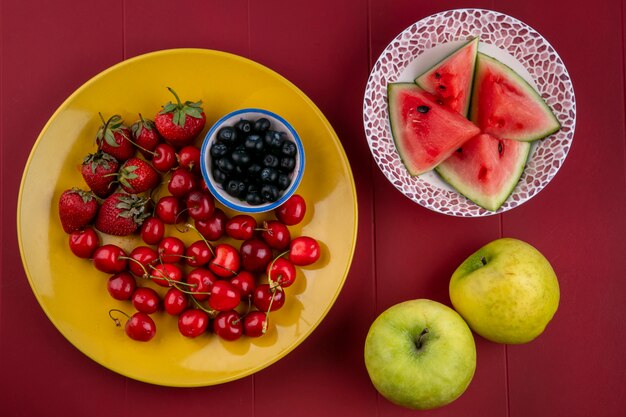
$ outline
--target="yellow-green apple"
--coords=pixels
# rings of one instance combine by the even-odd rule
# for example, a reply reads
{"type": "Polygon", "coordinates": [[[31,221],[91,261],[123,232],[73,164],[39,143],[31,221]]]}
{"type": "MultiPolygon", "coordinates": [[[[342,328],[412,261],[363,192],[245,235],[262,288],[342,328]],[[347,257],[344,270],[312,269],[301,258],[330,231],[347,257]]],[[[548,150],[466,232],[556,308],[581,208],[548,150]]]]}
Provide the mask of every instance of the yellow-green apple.
{"type": "Polygon", "coordinates": [[[520,240],[511,238],[502,238],[487,244],[466,259],[454,272],[449,283],[449,293],[452,304],[475,332],[487,339],[498,343],[517,344],[529,342],[541,334],[554,315],[558,307],[560,295],[559,285],[555,272],[547,259],[535,248],[529,244],[520,240]]]}
{"type": "Polygon", "coordinates": [[[471,382],[476,366],[476,348],[472,332],[459,314],[449,307],[435,301],[424,299],[417,299],[403,302],[390,307],[377,317],[370,327],[365,343],[364,354],[365,364],[372,383],[379,393],[393,403],[413,409],[431,409],[450,403],[461,395],[471,382]]]}

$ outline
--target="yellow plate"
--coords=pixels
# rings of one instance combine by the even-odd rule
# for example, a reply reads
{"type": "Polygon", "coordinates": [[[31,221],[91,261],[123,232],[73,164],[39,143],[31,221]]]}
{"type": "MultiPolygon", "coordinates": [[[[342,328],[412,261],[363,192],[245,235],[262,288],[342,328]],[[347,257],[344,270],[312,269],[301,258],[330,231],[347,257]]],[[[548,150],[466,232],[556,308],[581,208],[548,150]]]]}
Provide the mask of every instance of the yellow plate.
{"type": "MultiPolygon", "coordinates": [[[[266,367],[287,354],[306,338],[324,318],[339,294],[348,273],[355,246],[357,227],[357,206],[354,182],[349,163],[334,130],[321,112],[305,94],[284,78],[261,65],[244,58],[221,52],[198,49],[177,49],[151,53],[125,61],[97,75],[72,94],[53,115],[42,131],[31,153],[22,178],[17,215],[19,241],[22,259],[33,292],[50,320],[71,343],[91,358],[109,369],[134,379],[165,386],[201,386],[223,383],[249,375],[266,367]],[[302,138],[306,151],[307,162],[305,175],[298,191],[307,200],[307,214],[301,225],[291,227],[292,236],[307,235],[317,238],[322,244],[323,255],[315,265],[299,269],[297,283],[285,289],[286,303],[282,309],[271,313],[269,333],[257,339],[244,337],[235,342],[224,342],[211,332],[192,340],[178,334],[176,319],[163,312],[156,313],[157,335],[149,343],[133,342],[109,318],[108,311],[114,307],[132,314],[132,304],[111,299],[106,290],[107,275],[96,270],[89,261],[74,257],[68,248],[68,239],[58,220],[58,199],[63,190],[76,186],[86,189],[78,168],[84,156],[95,150],[94,136],[100,124],[98,112],[106,116],[119,113],[128,124],[136,120],[139,112],[151,119],[171,97],[166,86],[174,88],[183,100],[203,100],[208,127],[221,116],[235,109],[247,107],[265,108],[281,115],[291,122],[302,138]]],[[[118,243],[128,250],[142,243],[139,238],[113,238],[102,235],[103,241],[118,243]]],[[[188,243],[197,239],[184,233],[183,237],[188,243]]],[[[271,218],[271,212],[258,218],[271,218]]]]}

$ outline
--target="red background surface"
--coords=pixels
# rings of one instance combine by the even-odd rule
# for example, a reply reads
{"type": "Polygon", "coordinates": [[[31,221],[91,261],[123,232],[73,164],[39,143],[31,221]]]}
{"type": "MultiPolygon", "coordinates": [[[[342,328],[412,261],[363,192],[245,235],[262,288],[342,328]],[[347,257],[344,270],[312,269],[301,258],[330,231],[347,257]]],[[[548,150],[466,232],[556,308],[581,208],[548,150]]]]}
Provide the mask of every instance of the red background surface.
{"type": "Polygon", "coordinates": [[[625,307],[626,283],[626,219],[624,68],[624,8],[621,0],[559,2],[555,0],[498,1],[324,0],[309,2],[267,0],[195,1],[25,1],[0,1],[1,53],[1,224],[2,270],[0,292],[0,416],[119,416],[142,415],[366,416],[624,416],[626,403],[625,307]],[[146,52],[177,47],[195,47],[222,50],[254,59],[290,79],[316,103],[334,127],[350,159],[357,186],[359,209],[359,236],[353,264],[344,289],[326,319],[307,340],[285,358],[257,374],[220,386],[186,389],[155,386],[127,379],[93,362],[66,341],[45,316],[32,293],[20,262],[15,223],[19,183],[29,152],[45,122],[68,95],[94,75],[123,60],[146,52]],[[460,7],[482,7],[513,15],[538,31],[557,49],[573,80],[577,102],[577,127],[573,146],[562,169],[543,191],[521,207],[504,214],[481,219],[453,218],[432,212],[411,202],[389,184],[372,160],[363,132],[361,111],[364,88],[372,64],[393,37],[414,22],[439,11],[460,7]],[[431,298],[448,304],[447,283],[452,271],[471,252],[491,240],[503,236],[520,238],[536,246],[552,262],[561,282],[561,306],[546,332],[532,343],[519,346],[496,345],[477,337],[478,367],[472,384],[461,398],[446,408],[416,413],[391,404],[378,395],[370,383],[362,359],[363,340],[374,317],[392,304],[412,298],[431,298]]]}

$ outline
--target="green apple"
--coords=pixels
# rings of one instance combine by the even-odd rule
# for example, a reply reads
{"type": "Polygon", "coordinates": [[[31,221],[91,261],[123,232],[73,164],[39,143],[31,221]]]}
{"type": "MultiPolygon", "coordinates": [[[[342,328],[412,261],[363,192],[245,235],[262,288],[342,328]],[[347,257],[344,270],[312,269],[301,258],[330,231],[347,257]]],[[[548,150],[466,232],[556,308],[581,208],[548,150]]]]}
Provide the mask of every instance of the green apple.
{"type": "Polygon", "coordinates": [[[476,350],[473,334],[463,319],[452,309],[440,303],[425,299],[418,299],[400,303],[391,307],[378,316],[371,326],[366,339],[364,351],[365,364],[372,383],[382,396],[399,405],[414,409],[429,409],[445,405],[456,399],[465,391],[473,377],[476,365],[476,350]]]}
{"type": "Polygon", "coordinates": [[[548,260],[534,247],[520,240],[509,238],[502,238],[485,245],[465,260],[453,274],[449,284],[449,294],[453,306],[476,333],[491,341],[508,344],[517,344],[529,342],[541,334],[554,315],[558,307],[560,295],[558,280],[555,273],[548,260]]]}

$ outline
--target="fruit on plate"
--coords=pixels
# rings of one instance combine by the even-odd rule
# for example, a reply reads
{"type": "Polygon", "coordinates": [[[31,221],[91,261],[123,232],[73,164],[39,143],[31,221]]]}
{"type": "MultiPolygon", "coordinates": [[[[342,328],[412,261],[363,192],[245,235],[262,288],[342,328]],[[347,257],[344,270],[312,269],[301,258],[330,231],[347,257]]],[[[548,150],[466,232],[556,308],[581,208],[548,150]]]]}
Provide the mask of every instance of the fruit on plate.
{"type": "Polygon", "coordinates": [[[414,83],[389,83],[388,88],[389,113],[392,135],[400,157],[411,175],[416,176],[431,170],[448,157],[464,143],[471,138],[479,133],[480,129],[457,112],[438,103],[433,95],[424,91],[414,83]]]}
{"type": "Polygon", "coordinates": [[[58,206],[60,219],[63,229],[67,234],[82,229],[89,224],[96,215],[98,208],[98,204],[93,193],[74,188],[64,191],[61,195],[58,206]]]}
{"type": "Polygon", "coordinates": [[[371,326],[365,340],[364,357],[367,371],[374,386],[388,400],[399,405],[414,409],[432,409],[452,402],[464,392],[472,380],[476,365],[476,349],[474,339],[471,331],[461,316],[452,309],[438,302],[425,299],[418,299],[402,302],[391,307],[378,316],[371,326]]]}
{"type": "Polygon", "coordinates": [[[102,123],[96,135],[96,142],[100,150],[114,157],[119,161],[124,161],[135,155],[135,147],[131,140],[132,134],[130,130],[124,123],[120,115],[114,115],[105,121],[103,114],[99,114],[102,123]]]}
{"type": "Polygon", "coordinates": [[[510,195],[517,184],[523,172],[530,150],[530,143],[497,138],[485,133],[482,133],[469,140],[448,158],[435,168],[436,172],[457,191],[478,205],[488,210],[496,211],[510,195]]]}
{"type": "Polygon", "coordinates": [[[476,37],[464,43],[450,54],[436,64],[430,69],[415,79],[415,83],[426,91],[434,95],[437,101],[438,101],[466,117],[469,109],[479,37],[476,37]]]}
{"type": "Polygon", "coordinates": [[[550,108],[536,91],[524,79],[508,66],[485,54],[479,53],[477,58],[476,69],[470,112],[470,118],[485,132],[501,138],[523,141],[532,141],[544,138],[560,129],[560,123],[550,108]]]}
{"type": "Polygon", "coordinates": [[[116,189],[113,185],[117,173],[119,168],[119,162],[112,156],[100,150],[96,152],[88,155],[82,160],[81,173],[84,180],[93,193],[97,196],[103,198],[111,194],[116,189]]]}
{"type": "Polygon", "coordinates": [[[204,127],[206,122],[206,116],[202,108],[202,101],[193,102],[189,101],[182,102],[176,93],[172,88],[167,87],[170,92],[175,96],[176,104],[170,101],[164,105],[161,111],[156,114],[154,122],[159,134],[163,137],[165,141],[176,148],[181,148],[191,143],[204,127]]]}
{"type": "Polygon", "coordinates": [[[554,315],[558,307],[560,295],[557,277],[548,260],[535,248],[529,244],[520,240],[511,238],[502,238],[489,243],[468,257],[454,272],[449,284],[450,299],[454,307],[476,333],[494,342],[509,344],[517,344],[529,342],[541,334],[554,315]]]}
{"type": "Polygon", "coordinates": [[[126,236],[132,234],[141,226],[143,222],[150,214],[146,208],[147,200],[136,195],[123,193],[115,193],[105,199],[100,208],[96,217],[95,224],[96,229],[104,233],[117,236],[126,236]]]}
{"type": "Polygon", "coordinates": [[[156,170],[150,164],[144,160],[136,157],[131,157],[121,165],[117,178],[122,188],[125,191],[132,194],[138,194],[150,190],[156,186],[160,180],[160,177],[156,170]]]}

